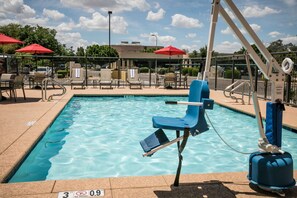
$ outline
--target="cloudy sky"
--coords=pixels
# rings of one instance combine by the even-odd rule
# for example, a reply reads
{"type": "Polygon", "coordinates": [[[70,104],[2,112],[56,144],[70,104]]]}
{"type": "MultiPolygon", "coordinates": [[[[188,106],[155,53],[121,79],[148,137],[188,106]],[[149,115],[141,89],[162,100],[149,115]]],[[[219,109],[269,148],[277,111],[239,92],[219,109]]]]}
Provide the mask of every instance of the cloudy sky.
{"type": "MultiPolygon", "coordinates": [[[[45,27],[53,28],[57,30],[57,39],[68,47],[73,46],[75,49],[80,46],[86,47],[87,45],[96,44],[103,45],[108,43],[108,11],[112,10],[111,21],[111,44],[120,44],[122,40],[130,42],[137,41],[144,45],[155,45],[156,38],[150,34],[157,35],[158,44],[163,46],[172,45],[183,49],[194,50],[198,50],[207,44],[210,21],[211,0],[96,0],[0,0],[0,25],[5,25],[11,23],[16,23],[34,25],[39,25],[45,27]]],[[[290,43],[297,44],[297,0],[251,0],[247,1],[239,0],[234,0],[234,2],[246,18],[263,42],[267,44],[278,39],[282,39],[286,43],[290,43]]],[[[241,45],[229,29],[224,20],[220,17],[217,26],[214,49],[219,52],[233,52],[240,49],[241,45]]],[[[222,0],[223,7],[228,8],[224,5],[222,0]]],[[[225,10],[230,13],[229,9],[225,10]]]]}

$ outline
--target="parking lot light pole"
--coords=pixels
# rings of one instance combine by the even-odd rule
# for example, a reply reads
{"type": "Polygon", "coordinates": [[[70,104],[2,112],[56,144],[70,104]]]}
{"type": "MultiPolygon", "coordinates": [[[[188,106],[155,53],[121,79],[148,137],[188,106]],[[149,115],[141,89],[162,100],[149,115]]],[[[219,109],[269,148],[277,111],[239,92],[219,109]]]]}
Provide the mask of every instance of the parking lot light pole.
{"type": "MultiPolygon", "coordinates": [[[[110,56],[110,53],[111,49],[110,51],[111,39],[111,29],[110,22],[112,11],[108,11],[109,19],[109,58],[110,56]]],[[[110,58],[109,59],[109,69],[111,69],[110,62],[110,58]]]]}

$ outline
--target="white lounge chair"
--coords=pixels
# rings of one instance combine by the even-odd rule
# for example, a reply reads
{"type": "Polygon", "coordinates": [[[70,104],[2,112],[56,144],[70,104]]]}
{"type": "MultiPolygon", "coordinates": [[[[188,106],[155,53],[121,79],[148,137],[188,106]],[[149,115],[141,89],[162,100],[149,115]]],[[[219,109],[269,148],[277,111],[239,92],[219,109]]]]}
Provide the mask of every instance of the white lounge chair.
{"type": "Polygon", "coordinates": [[[100,79],[99,86],[100,84],[100,89],[103,88],[107,88],[112,89],[112,74],[111,69],[101,69],[100,74],[100,79]]]}
{"type": "Polygon", "coordinates": [[[85,74],[83,69],[81,68],[73,68],[71,74],[71,88],[72,90],[74,86],[81,86],[82,89],[84,89],[85,83],[85,74]]]}
{"type": "Polygon", "coordinates": [[[138,69],[128,69],[127,74],[127,81],[129,84],[130,89],[137,88],[141,89],[142,87],[142,82],[140,80],[138,72],[138,69]]]}

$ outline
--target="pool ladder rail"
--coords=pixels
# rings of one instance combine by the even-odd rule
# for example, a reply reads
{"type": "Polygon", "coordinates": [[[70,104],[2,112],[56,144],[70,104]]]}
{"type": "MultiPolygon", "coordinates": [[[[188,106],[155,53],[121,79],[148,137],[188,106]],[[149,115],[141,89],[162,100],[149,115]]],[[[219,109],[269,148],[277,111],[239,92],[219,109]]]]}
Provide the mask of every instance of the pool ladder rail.
{"type": "Polygon", "coordinates": [[[248,105],[250,105],[251,93],[251,86],[249,82],[245,80],[238,80],[233,83],[225,88],[223,93],[225,97],[233,99],[236,101],[237,104],[238,100],[242,100],[241,101],[243,105],[245,104],[244,100],[245,90],[248,89],[248,105]],[[241,87],[241,98],[234,95],[233,94],[240,89],[241,87]]]}
{"type": "Polygon", "coordinates": [[[65,94],[66,93],[66,89],[64,85],[63,85],[59,82],[57,81],[53,78],[48,77],[48,78],[43,79],[41,84],[42,100],[43,101],[50,101],[52,100],[54,96],[61,96],[65,94]],[[53,94],[48,97],[47,96],[47,87],[50,82],[53,86],[55,85],[59,86],[60,89],[62,89],[62,93],[54,94],[53,94]]]}

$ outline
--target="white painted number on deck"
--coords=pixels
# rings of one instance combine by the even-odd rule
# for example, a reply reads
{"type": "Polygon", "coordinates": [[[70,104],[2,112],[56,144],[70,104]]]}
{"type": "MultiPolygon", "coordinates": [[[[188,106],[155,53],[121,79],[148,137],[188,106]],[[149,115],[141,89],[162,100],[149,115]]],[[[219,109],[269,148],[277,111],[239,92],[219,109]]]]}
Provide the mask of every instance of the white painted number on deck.
{"type": "Polygon", "coordinates": [[[91,197],[95,197],[104,196],[104,190],[100,190],[98,189],[96,190],[91,190],[75,191],[71,191],[59,192],[58,197],[59,198],[74,198],[91,197]]]}

